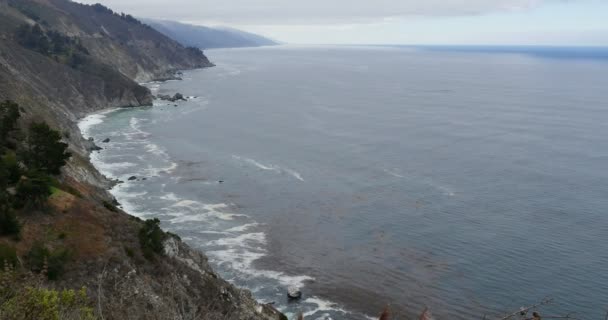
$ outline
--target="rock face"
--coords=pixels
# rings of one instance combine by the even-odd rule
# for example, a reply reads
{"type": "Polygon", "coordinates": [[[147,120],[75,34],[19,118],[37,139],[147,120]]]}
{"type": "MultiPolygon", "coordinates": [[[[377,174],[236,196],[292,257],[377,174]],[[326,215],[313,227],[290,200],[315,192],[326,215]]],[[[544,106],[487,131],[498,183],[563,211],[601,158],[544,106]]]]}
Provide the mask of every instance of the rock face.
{"type": "MultiPolygon", "coordinates": [[[[50,199],[49,208],[59,213],[40,216],[22,223],[22,240],[16,244],[18,255],[24,257],[35,241],[52,241],[48,245],[65,247],[70,253],[70,259],[65,266],[65,273],[53,286],[68,288],[87,287],[89,295],[96,301],[95,312],[107,319],[160,319],[239,319],[263,320],[278,319],[281,315],[256,302],[248,291],[238,289],[220,278],[210,267],[204,255],[191,249],[176,237],[170,237],[165,242],[165,253],[150,259],[143,256],[138,237],[143,222],[117,208],[115,200],[106,190],[117,183],[102,176],[89,162],[89,152],[101,149],[91,140],[83,139],[76,123],[78,119],[91,112],[107,108],[144,106],[153,104],[150,91],[136,83],[174,76],[176,70],[213,66],[200,50],[184,47],[128,15],[119,15],[100,5],[89,6],[66,0],[0,0],[0,100],[10,99],[20,104],[22,113],[19,125],[25,126],[32,121],[44,120],[52,127],[64,133],[73,155],[58,180],[70,190],[50,199]],[[16,32],[21,26],[37,24],[45,34],[56,32],[78,46],[82,56],[36,50],[21,44],[16,32]],[[43,239],[40,230],[68,230],[64,238],[43,239]]],[[[175,94],[176,101],[184,98],[175,94]]]]}

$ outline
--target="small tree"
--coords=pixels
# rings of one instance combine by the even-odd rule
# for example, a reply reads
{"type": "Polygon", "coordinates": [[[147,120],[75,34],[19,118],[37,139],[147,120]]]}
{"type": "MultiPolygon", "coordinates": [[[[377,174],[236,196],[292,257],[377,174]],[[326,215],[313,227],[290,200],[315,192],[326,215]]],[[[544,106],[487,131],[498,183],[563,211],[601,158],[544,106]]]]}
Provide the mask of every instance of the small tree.
{"type": "Polygon", "coordinates": [[[16,156],[14,152],[10,151],[5,154],[4,156],[0,157],[0,166],[3,166],[5,171],[4,172],[7,185],[13,185],[18,182],[22,174],[20,166],[16,156]]]}
{"type": "Polygon", "coordinates": [[[2,205],[2,208],[0,208],[0,236],[11,235],[18,239],[21,230],[21,226],[19,223],[15,214],[8,206],[2,205]]]}
{"type": "Polygon", "coordinates": [[[21,179],[17,185],[16,194],[17,203],[16,204],[18,208],[27,207],[40,209],[44,207],[48,198],[51,194],[49,181],[48,177],[43,174],[36,172],[28,173],[28,176],[21,179]]]}
{"type": "Polygon", "coordinates": [[[10,132],[14,130],[17,122],[20,116],[19,108],[18,104],[8,100],[0,103],[0,136],[1,142],[3,146],[6,144],[6,140],[10,132]]]}
{"type": "Polygon", "coordinates": [[[163,254],[163,242],[167,236],[160,227],[160,223],[159,219],[155,218],[156,219],[149,219],[145,221],[144,226],[140,229],[139,236],[140,244],[144,255],[147,259],[151,260],[154,258],[154,254],[163,254]]]}
{"type": "Polygon", "coordinates": [[[5,166],[3,161],[0,161],[0,236],[7,235],[14,235],[18,237],[20,230],[20,226],[10,204],[11,202],[11,196],[6,190],[8,186],[8,174],[5,166]]]}
{"type": "Polygon", "coordinates": [[[39,170],[51,174],[59,174],[61,167],[66,164],[66,160],[71,157],[71,153],[67,151],[68,144],[61,142],[61,133],[52,129],[44,122],[39,123],[33,123],[30,127],[27,142],[27,148],[23,159],[30,169],[39,170]]]}

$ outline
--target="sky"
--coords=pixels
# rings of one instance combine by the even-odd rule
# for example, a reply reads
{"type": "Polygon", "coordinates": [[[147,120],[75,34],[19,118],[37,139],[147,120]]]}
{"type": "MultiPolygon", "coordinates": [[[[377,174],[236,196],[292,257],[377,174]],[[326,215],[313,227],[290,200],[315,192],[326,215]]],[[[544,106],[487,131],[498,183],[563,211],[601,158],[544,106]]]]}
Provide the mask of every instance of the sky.
{"type": "Polygon", "coordinates": [[[211,26],[229,26],[256,33],[284,42],[294,44],[432,44],[493,45],[553,45],[608,46],[608,0],[76,0],[85,3],[102,3],[115,11],[128,13],[139,17],[174,20],[193,24],[211,26]]]}

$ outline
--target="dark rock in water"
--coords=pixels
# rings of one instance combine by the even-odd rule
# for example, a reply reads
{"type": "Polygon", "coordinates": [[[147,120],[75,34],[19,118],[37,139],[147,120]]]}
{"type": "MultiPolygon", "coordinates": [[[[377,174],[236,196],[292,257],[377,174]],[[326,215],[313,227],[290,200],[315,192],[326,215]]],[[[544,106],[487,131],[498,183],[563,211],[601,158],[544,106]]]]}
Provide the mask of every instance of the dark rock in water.
{"type": "Polygon", "coordinates": [[[181,100],[186,101],[186,100],[182,94],[181,93],[177,93],[172,97],[173,101],[181,100]]]}
{"type": "Polygon", "coordinates": [[[146,178],[145,177],[140,180],[145,181],[148,179],[146,178]]]}
{"type": "Polygon", "coordinates": [[[107,138],[103,140],[102,143],[109,143],[110,142],[110,138],[107,138]]]}
{"type": "Polygon", "coordinates": [[[168,95],[158,95],[158,98],[165,101],[175,102],[180,100],[184,101],[188,101],[187,100],[181,93],[177,93],[172,96],[168,95]]]}
{"type": "Polygon", "coordinates": [[[91,142],[95,141],[94,140],[94,138],[93,137],[89,137],[87,140],[91,142]]]}
{"type": "Polygon", "coordinates": [[[287,295],[289,300],[297,300],[301,299],[302,295],[302,293],[298,288],[292,287],[288,289],[287,295]]]}
{"type": "Polygon", "coordinates": [[[132,176],[128,178],[128,181],[133,181],[137,179],[137,177],[136,176],[132,176]]]}
{"type": "Polygon", "coordinates": [[[90,147],[90,151],[99,151],[104,149],[96,145],[94,145],[90,147]]]}
{"type": "Polygon", "coordinates": [[[224,180],[219,180],[218,183],[222,184],[223,182],[224,184],[224,180]]]}

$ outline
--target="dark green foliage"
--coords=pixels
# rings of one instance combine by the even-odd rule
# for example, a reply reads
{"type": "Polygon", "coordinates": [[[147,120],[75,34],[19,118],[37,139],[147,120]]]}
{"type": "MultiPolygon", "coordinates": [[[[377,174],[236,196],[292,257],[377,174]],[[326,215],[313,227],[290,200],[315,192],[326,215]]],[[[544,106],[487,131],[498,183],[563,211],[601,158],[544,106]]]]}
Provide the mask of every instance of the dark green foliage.
{"type": "Polygon", "coordinates": [[[118,212],[119,211],[118,208],[109,202],[107,201],[103,201],[103,206],[110,211],[114,212],[118,212]]]}
{"type": "Polygon", "coordinates": [[[27,141],[27,147],[23,159],[30,170],[37,170],[51,174],[59,174],[61,167],[65,166],[66,160],[72,156],[67,150],[68,144],[61,142],[61,134],[57,131],[50,128],[45,122],[40,123],[34,123],[30,126],[27,141]]]}
{"type": "Polygon", "coordinates": [[[83,197],[80,191],[69,185],[61,182],[55,178],[53,177],[47,177],[49,182],[49,186],[63,191],[71,194],[80,198],[82,198],[83,197]]]}
{"type": "Polygon", "coordinates": [[[93,4],[92,7],[93,8],[95,12],[99,13],[114,14],[114,13],[112,10],[105,6],[99,3],[95,4],[93,4]]]}
{"type": "Polygon", "coordinates": [[[26,207],[30,208],[41,209],[45,207],[47,199],[51,195],[50,182],[47,176],[38,172],[30,172],[27,176],[20,180],[15,191],[17,192],[15,204],[17,208],[21,208],[26,207]]]}
{"type": "Polygon", "coordinates": [[[8,2],[9,6],[13,7],[20,11],[23,14],[29,18],[35,21],[40,21],[41,19],[40,17],[33,6],[29,6],[22,0],[9,0],[8,2]]]}
{"type": "Polygon", "coordinates": [[[63,273],[65,264],[69,259],[69,252],[64,249],[56,249],[51,251],[47,247],[40,243],[35,243],[27,254],[27,259],[30,270],[41,273],[46,268],[47,276],[49,280],[57,280],[63,273]]]}
{"type": "Polygon", "coordinates": [[[8,185],[13,185],[18,182],[20,178],[22,173],[16,156],[14,152],[9,152],[0,158],[0,164],[3,168],[3,173],[5,178],[8,185]]]}
{"type": "Polygon", "coordinates": [[[10,194],[6,190],[9,185],[8,173],[5,166],[4,161],[0,161],[0,236],[13,235],[17,240],[19,237],[21,227],[14,212],[13,212],[11,204],[12,200],[10,194]]]}
{"type": "Polygon", "coordinates": [[[9,209],[7,210],[3,209],[0,213],[0,236],[11,235],[18,239],[21,230],[21,226],[17,219],[16,215],[13,211],[9,209]]]}
{"type": "Polygon", "coordinates": [[[57,61],[68,65],[74,68],[78,67],[86,61],[85,57],[89,55],[89,51],[83,46],[79,39],[66,36],[56,31],[52,30],[46,32],[37,24],[31,26],[27,23],[19,27],[15,35],[17,42],[24,47],[50,57],[52,57],[57,61]]]}
{"type": "Polygon", "coordinates": [[[37,24],[31,26],[28,24],[23,24],[17,29],[16,35],[18,43],[27,48],[38,52],[47,55],[51,46],[50,42],[41,27],[37,24]]]}
{"type": "Polygon", "coordinates": [[[167,236],[160,228],[160,222],[157,218],[146,220],[139,232],[139,239],[143,254],[146,258],[150,260],[154,259],[154,254],[163,254],[163,243],[167,236]]]}
{"type": "Polygon", "coordinates": [[[7,264],[14,267],[17,265],[18,261],[15,247],[8,245],[0,243],[0,270],[4,269],[5,264],[7,264]]]}
{"type": "Polygon", "coordinates": [[[16,128],[17,120],[20,118],[19,105],[11,101],[8,100],[0,103],[0,140],[3,147],[6,143],[6,140],[11,132],[16,128]]]}

